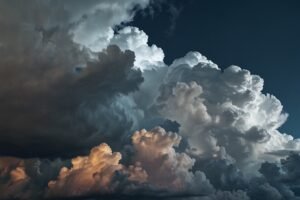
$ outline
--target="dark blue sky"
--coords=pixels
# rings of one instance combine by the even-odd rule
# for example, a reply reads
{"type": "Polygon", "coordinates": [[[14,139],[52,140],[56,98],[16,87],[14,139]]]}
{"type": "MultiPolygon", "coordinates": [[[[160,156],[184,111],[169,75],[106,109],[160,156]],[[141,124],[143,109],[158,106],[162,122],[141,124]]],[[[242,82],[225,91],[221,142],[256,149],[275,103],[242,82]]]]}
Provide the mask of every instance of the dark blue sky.
{"type": "Polygon", "coordinates": [[[233,64],[249,70],[253,73],[261,76],[265,81],[264,92],[273,94],[282,102],[284,109],[290,115],[286,124],[281,127],[281,131],[289,133],[296,136],[300,136],[300,124],[298,118],[300,115],[300,39],[300,1],[293,0],[241,1],[194,0],[170,0],[159,7],[153,8],[157,11],[152,16],[141,13],[136,16],[132,25],[139,27],[149,35],[150,42],[162,47],[166,55],[165,62],[170,63],[175,58],[183,56],[187,52],[192,50],[199,51],[217,64],[223,69],[233,64]],[[172,31],[172,23],[175,27],[172,31]]]}

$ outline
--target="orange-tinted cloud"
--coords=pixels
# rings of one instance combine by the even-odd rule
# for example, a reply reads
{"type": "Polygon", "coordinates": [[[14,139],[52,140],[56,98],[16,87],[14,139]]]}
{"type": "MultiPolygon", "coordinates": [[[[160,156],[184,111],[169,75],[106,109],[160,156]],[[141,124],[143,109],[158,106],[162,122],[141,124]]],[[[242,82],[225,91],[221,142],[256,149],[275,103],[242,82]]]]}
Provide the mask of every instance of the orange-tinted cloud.
{"type": "Polygon", "coordinates": [[[122,168],[122,165],[118,164],[121,158],[121,153],[112,153],[111,147],[104,143],[91,149],[89,156],[79,156],[73,159],[72,160],[72,167],[69,169],[65,167],[62,168],[57,179],[49,182],[48,186],[49,186],[48,196],[77,196],[90,194],[97,193],[110,193],[111,191],[110,186],[114,173],[122,168]]]}
{"type": "Polygon", "coordinates": [[[148,182],[150,185],[160,189],[164,189],[173,193],[188,192],[195,193],[205,190],[212,190],[210,183],[202,172],[197,171],[194,173],[191,171],[194,165],[195,160],[185,153],[176,152],[175,148],[179,145],[181,138],[177,133],[167,132],[162,128],[158,127],[149,131],[143,130],[135,132],[132,137],[133,148],[135,149],[135,154],[133,157],[134,161],[138,162],[148,175],[148,182]]]}

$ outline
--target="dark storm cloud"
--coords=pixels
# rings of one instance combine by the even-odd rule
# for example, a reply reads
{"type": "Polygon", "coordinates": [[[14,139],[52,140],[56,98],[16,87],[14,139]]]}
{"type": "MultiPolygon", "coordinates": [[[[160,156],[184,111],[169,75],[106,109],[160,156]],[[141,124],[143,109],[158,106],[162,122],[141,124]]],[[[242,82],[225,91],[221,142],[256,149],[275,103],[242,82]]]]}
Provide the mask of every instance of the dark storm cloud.
{"type": "Polygon", "coordinates": [[[1,62],[1,113],[0,123],[2,136],[1,145],[2,152],[12,152],[17,148],[19,152],[36,151],[36,155],[42,155],[52,151],[51,146],[57,144],[54,151],[63,151],[67,150],[68,146],[73,147],[98,141],[104,138],[104,134],[112,135],[123,130],[127,130],[131,126],[130,122],[123,121],[118,127],[110,122],[114,117],[121,120],[122,110],[113,110],[114,106],[113,101],[118,98],[118,94],[125,94],[136,89],[143,79],[140,71],[131,69],[133,65],[134,57],[134,53],[129,51],[121,52],[119,48],[115,46],[110,46],[105,52],[97,54],[98,58],[94,61],[87,61],[83,67],[78,67],[62,63],[37,62],[29,59],[28,63],[10,63],[9,65],[1,62]],[[111,112],[106,108],[112,108],[111,112]],[[94,124],[99,120],[97,125],[94,124]],[[93,141],[89,141],[92,137],[93,141]]]}
{"type": "MultiPolygon", "coordinates": [[[[121,134],[130,128],[133,122],[126,119],[122,103],[116,103],[117,99],[122,98],[121,94],[126,94],[137,89],[139,84],[143,81],[140,70],[132,69],[135,57],[133,52],[127,51],[123,52],[116,46],[112,46],[99,53],[94,53],[72,41],[71,26],[72,13],[64,9],[61,2],[34,1],[23,2],[19,4],[13,1],[2,1],[0,24],[2,28],[0,35],[1,46],[0,51],[1,58],[0,63],[0,82],[1,102],[0,127],[1,135],[0,150],[1,154],[16,154],[20,156],[45,155],[62,153],[69,154],[69,149],[80,149],[97,144],[108,135],[121,134]],[[115,124],[111,120],[122,122],[115,124]]],[[[92,1],[94,6],[98,1],[92,1]]]]}

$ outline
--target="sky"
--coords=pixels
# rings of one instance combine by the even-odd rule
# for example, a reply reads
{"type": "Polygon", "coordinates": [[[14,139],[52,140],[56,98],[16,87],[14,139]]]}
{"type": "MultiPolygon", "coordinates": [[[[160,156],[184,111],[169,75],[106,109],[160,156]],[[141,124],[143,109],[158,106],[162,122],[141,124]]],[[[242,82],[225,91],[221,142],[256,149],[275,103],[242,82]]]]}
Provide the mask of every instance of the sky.
{"type": "Polygon", "coordinates": [[[237,65],[263,77],[265,81],[264,87],[264,91],[275,95],[284,104],[284,109],[289,115],[288,121],[284,124],[280,130],[299,137],[300,127],[298,121],[298,117],[300,114],[300,107],[298,103],[300,99],[299,85],[300,85],[299,73],[300,59],[300,39],[299,41],[300,29],[299,23],[300,15],[298,9],[300,5],[299,1],[292,0],[286,1],[279,0],[269,1],[239,1],[231,0],[227,1],[205,0],[190,0],[184,1],[176,0],[172,0],[156,9],[156,12],[152,15],[143,15],[142,12],[134,18],[132,25],[139,27],[143,30],[150,36],[149,41],[162,47],[166,55],[165,62],[170,63],[176,58],[191,50],[199,51],[210,59],[214,61],[223,69],[231,65],[237,65]]]}
{"type": "Polygon", "coordinates": [[[247,3],[226,1],[222,3],[216,1],[118,0],[1,0],[0,6],[0,199],[127,199],[232,200],[300,200],[300,141],[296,122],[299,111],[296,103],[298,99],[296,71],[299,48],[296,1],[274,1],[269,5],[252,1],[247,3]]]}

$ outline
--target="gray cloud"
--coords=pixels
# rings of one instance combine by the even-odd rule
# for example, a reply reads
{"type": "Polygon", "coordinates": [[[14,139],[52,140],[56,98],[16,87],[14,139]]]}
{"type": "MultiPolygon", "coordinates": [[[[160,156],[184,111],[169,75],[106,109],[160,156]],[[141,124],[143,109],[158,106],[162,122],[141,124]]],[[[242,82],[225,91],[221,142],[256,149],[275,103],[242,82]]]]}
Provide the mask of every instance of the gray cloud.
{"type": "MultiPolygon", "coordinates": [[[[109,135],[113,138],[128,131],[135,123],[133,118],[129,119],[127,110],[132,109],[136,118],[143,115],[139,111],[135,112],[134,103],[124,97],[128,93],[136,90],[143,79],[139,70],[133,68],[135,57],[133,52],[127,51],[122,52],[117,46],[111,46],[99,53],[93,52],[80,44],[74,42],[75,33],[72,26],[75,19],[75,14],[89,13],[93,6],[123,6],[118,0],[111,5],[101,1],[89,1],[89,4],[82,7],[76,4],[81,2],[55,1],[30,1],[15,5],[19,2],[9,1],[2,1],[0,27],[4,27],[0,34],[1,45],[0,52],[1,57],[0,66],[0,74],[1,109],[0,124],[2,136],[0,148],[2,154],[45,155],[63,153],[69,154],[68,148],[75,150],[73,154],[78,150],[82,150],[97,144],[109,135]],[[80,11],[69,11],[68,5],[83,9],[80,11]],[[56,149],[51,147],[56,144],[56,149]],[[118,127],[116,121],[120,122],[118,127]]],[[[109,28],[119,21],[115,21],[105,25],[109,28]]],[[[134,6],[134,2],[127,2],[126,7],[134,6]]]]}
{"type": "MultiPolygon", "coordinates": [[[[104,52],[99,54],[97,60],[93,61],[87,61],[86,66],[81,68],[79,72],[73,71],[77,69],[65,69],[60,65],[53,65],[48,67],[52,70],[41,70],[40,73],[34,71],[40,71],[39,66],[45,67],[43,64],[34,63],[28,67],[33,69],[25,69],[27,64],[15,65],[11,65],[10,69],[5,71],[7,65],[2,65],[1,69],[8,73],[1,73],[1,79],[2,105],[1,103],[2,117],[1,122],[2,136],[1,145],[4,150],[9,146],[13,148],[18,147],[20,151],[29,148],[37,149],[43,146],[45,151],[51,152],[51,146],[60,141],[55,150],[64,151],[69,147],[79,147],[84,144],[89,146],[90,142],[98,142],[109,135],[113,137],[114,134],[122,134],[122,130],[129,130],[133,123],[129,118],[128,122],[125,110],[121,105],[130,107],[131,105],[124,100],[122,103],[120,94],[126,94],[137,89],[138,85],[143,80],[139,71],[131,69],[134,59],[134,53],[127,51],[123,53],[115,46],[111,46],[104,52]],[[114,118],[118,121],[126,120],[118,126],[111,121],[114,118]],[[73,138],[68,142],[67,138],[73,138]],[[18,144],[19,140],[23,143],[18,144]]],[[[40,154],[47,153],[42,151],[40,154]]]]}

